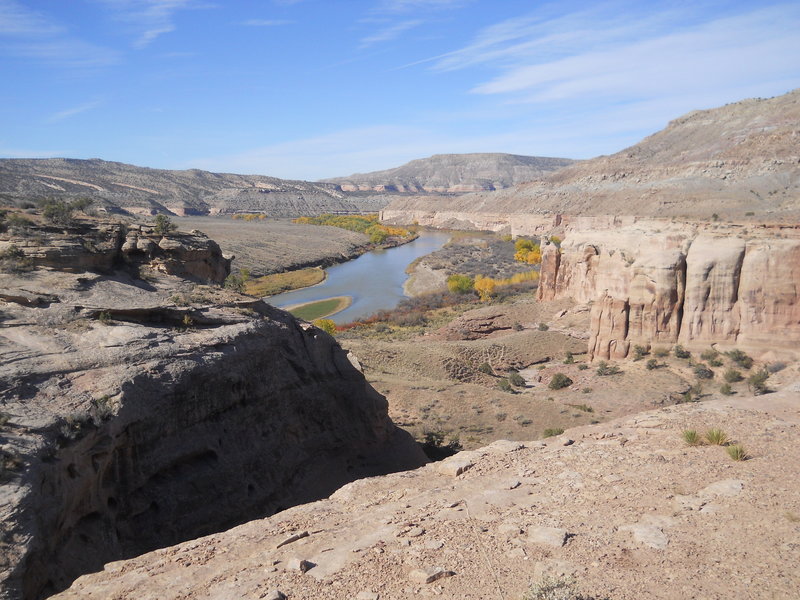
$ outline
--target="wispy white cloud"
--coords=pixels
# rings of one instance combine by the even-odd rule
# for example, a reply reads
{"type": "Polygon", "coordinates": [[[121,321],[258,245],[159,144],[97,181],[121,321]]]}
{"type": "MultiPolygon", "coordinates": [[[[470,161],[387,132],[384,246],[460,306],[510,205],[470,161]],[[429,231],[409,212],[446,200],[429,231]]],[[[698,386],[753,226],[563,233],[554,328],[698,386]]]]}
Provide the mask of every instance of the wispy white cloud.
{"type": "Polygon", "coordinates": [[[59,67],[76,68],[94,68],[108,66],[118,61],[118,54],[114,51],[82,40],[70,34],[67,29],[40,12],[31,10],[15,0],[0,0],[0,52],[13,56],[29,59],[59,67]]]}
{"type": "Polygon", "coordinates": [[[421,25],[424,22],[420,20],[410,20],[397,23],[377,31],[361,39],[361,48],[370,46],[374,44],[390,41],[396,39],[404,32],[421,25]]]}
{"type": "Polygon", "coordinates": [[[726,17],[698,19],[688,26],[686,16],[670,11],[623,18],[608,9],[573,13],[550,19],[541,19],[531,16],[506,21],[484,28],[470,45],[432,60],[435,69],[446,71],[482,65],[500,72],[491,79],[474,86],[473,92],[486,95],[501,95],[513,101],[547,102],[591,96],[623,100],[702,93],[712,88],[722,92],[740,86],[742,81],[776,81],[800,76],[800,66],[796,59],[800,51],[800,4],[783,4],[726,17]]]}
{"type": "Polygon", "coordinates": [[[268,27],[288,25],[294,23],[294,22],[290,20],[278,19],[250,19],[241,23],[245,26],[256,27],[268,27]]]}
{"type": "Polygon", "coordinates": [[[468,3],[472,0],[384,0],[378,5],[377,10],[383,12],[394,12],[398,13],[425,10],[431,10],[450,9],[460,7],[468,3]]]}
{"type": "Polygon", "coordinates": [[[94,0],[113,11],[117,19],[130,25],[136,32],[136,38],[133,44],[134,48],[140,49],[149,45],[160,36],[175,31],[174,15],[180,10],[200,8],[208,8],[209,5],[190,0],[94,0]]]}
{"type": "Polygon", "coordinates": [[[45,122],[52,123],[64,120],[82,113],[90,111],[102,105],[103,101],[98,99],[54,113],[47,118],[45,122]]]}

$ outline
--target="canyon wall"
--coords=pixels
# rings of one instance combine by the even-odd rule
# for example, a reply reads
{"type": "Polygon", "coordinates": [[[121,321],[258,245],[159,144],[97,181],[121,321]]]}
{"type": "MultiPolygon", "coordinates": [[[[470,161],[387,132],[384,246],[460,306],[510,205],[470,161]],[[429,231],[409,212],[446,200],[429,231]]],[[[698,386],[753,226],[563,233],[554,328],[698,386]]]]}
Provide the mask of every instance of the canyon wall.
{"type": "Polygon", "coordinates": [[[712,344],[741,347],[753,352],[792,356],[800,355],[800,229],[792,227],[748,229],[738,226],[683,224],[665,221],[626,222],[613,219],[578,218],[572,221],[560,250],[553,245],[544,247],[538,296],[543,300],[570,297],[581,303],[592,302],[589,354],[594,358],[625,358],[633,345],[669,345],[679,343],[688,347],[705,348],[712,344]]]}
{"type": "Polygon", "coordinates": [[[100,569],[105,563],[197,537],[328,495],[339,486],[356,478],[416,467],[427,461],[416,442],[389,420],[386,399],[371,388],[345,351],[326,333],[266,304],[216,286],[198,285],[171,272],[205,273],[209,265],[193,259],[191,239],[204,248],[206,237],[172,233],[166,239],[181,246],[170,249],[144,229],[129,227],[127,231],[84,223],[83,237],[29,227],[22,256],[14,252],[14,263],[0,262],[0,600],[37,599],[66,588],[77,575],[100,569]],[[111,267],[125,266],[127,257],[151,268],[146,281],[135,276],[136,269],[84,270],[108,266],[99,257],[109,257],[111,267]]]}

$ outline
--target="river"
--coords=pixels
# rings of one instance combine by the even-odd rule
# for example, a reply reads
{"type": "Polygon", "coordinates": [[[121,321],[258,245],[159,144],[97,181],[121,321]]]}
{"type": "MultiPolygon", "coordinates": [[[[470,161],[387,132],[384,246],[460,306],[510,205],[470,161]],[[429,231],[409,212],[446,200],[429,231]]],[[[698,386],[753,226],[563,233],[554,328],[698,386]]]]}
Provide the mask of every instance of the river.
{"type": "Polygon", "coordinates": [[[264,299],[278,308],[339,296],[350,296],[353,302],[348,308],[330,317],[337,325],[366,317],[380,310],[392,309],[404,298],[403,285],[408,277],[405,271],[408,265],[417,258],[438,250],[446,243],[450,236],[446,233],[422,231],[417,239],[407,244],[385,250],[372,251],[352,260],[327,269],[327,279],[319,285],[283,293],[264,299]]]}

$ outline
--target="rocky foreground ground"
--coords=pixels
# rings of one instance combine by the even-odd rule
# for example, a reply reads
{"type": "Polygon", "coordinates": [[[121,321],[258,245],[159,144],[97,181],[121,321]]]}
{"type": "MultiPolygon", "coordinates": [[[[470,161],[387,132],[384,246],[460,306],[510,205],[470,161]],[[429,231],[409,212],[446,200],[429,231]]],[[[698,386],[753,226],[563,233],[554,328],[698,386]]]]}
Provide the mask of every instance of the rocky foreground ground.
{"type": "Polygon", "coordinates": [[[795,475],[800,455],[800,415],[796,369],[786,369],[774,378],[776,393],[673,406],[602,424],[577,428],[541,442],[498,442],[416,470],[353,482],[322,501],[296,507],[225,532],[107,565],[103,572],[80,577],[60,598],[135,600],[193,598],[387,599],[419,597],[520,599],[533,581],[546,575],[575,577],[578,587],[591,598],[635,599],[650,598],[796,598],[800,583],[800,495],[795,475]],[[701,433],[718,426],[748,450],[750,459],[737,463],[718,445],[687,446],[681,432],[692,428],[701,433]]]}

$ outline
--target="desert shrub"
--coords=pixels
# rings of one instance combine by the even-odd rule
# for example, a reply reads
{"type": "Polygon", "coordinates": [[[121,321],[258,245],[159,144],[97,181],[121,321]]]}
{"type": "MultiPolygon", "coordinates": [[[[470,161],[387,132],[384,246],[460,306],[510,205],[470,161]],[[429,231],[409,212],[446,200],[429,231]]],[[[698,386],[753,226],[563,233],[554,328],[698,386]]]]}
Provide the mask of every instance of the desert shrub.
{"type": "Polygon", "coordinates": [[[712,348],[701,353],[701,359],[705,361],[709,361],[714,359],[719,356],[719,352],[712,348]]]}
{"type": "Polygon", "coordinates": [[[647,361],[646,366],[647,370],[653,370],[659,368],[660,366],[657,359],[653,358],[652,358],[647,361]]]}
{"type": "Polygon", "coordinates": [[[578,370],[582,370],[580,371],[587,370],[589,367],[589,365],[585,363],[582,363],[578,365],[578,370]]]}
{"type": "Polygon", "coordinates": [[[608,376],[617,374],[622,373],[618,366],[614,365],[610,365],[605,361],[600,361],[596,370],[597,375],[602,376],[608,376]]]}
{"type": "Polygon", "coordinates": [[[747,380],[748,386],[755,395],[760,395],[766,393],[768,390],[766,383],[769,376],[769,372],[765,367],[759,371],[751,375],[747,380]]]}
{"type": "Polygon", "coordinates": [[[502,391],[510,393],[514,393],[513,387],[508,378],[500,378],[497,383],[497,387],[502,391]]]}
{"type": "Polygon", "coordinates": [[[648,353],[648,351],[646,347],[639,345],[635,345],[633,349],[633,360],[636,361],[642,360],[648,353]]]}
{"type": "Polygon", "coordinates": [[[515,322],[512,327],[514,331],[523,331],[524,329],[523,325],[517,322],[515,322]]]}
{"type": "Polygon", "coordinates": [[[662,358],[667,357],[669,354],[669,349],[664,347],[659,347],[661,348],[654,348],[652,351],[653,355],[657,357],[662,358]]]}
{"type": "Polygon", "coordinates": [[[0,252],[0,271],[5,272],[19,273],[32,270],[33,268],[33,263],[32,259],[28,258],[24,252],[13,243],[0,252]]]}
{"type": "Polygon", "coordinates": [[[104,325],[110,325],[113,320],[112,314],[108,311],[101,311],[97,316],[97,320],[104,325]]]}
{"type": "Polygon", "coordinates": [[[732,460],[737,461],[744,461],[749,459],[750,457],[746,450],[742,445],[738,444],[727,446],[726,451],[732,460]]]}
{"type": "Polygon", "coordinates": [[[389,322],[397,326],[406,327],[423,326],[429,321],[422,311],[407,311],[409,312],[404,312],[393,314],[389,320],[389,322]]]}
{"type": "Polygon", "coordinates": [[[545,323],[544,322],[540,322],[538,325],[538,330],[541,331],[547,331],[549,330],[549,326],[545,323]]]}
{"type": "Polygon", "coordinates": [[[709,366],[714,367],[719,367],[723,366],[723,361],[718,357],[714,357],[716,358],[711,358],[707,361],[709,366]]]}
{"type": "Polygon", "coordinates": [[[423,433],[423,438],[420,444],[427,457],[433,461],[438,461],[453,455],[460,451],[462,448],[458,435],[450,435],[446,442],[446,433],[440,430],[435,431],[427,431],[423,433]]]}
{"type": "Polygon", "coordinates": [[[753,359],[741,350],[736,349],[731,351],[726,352],[725,355],[732,361],[742,368],[746,369],[750,369],[753,365],[753,359]]]}
{"type": "Polygon", "coordinates": [[[491,366],[488,362],[483,362],[485,363],[480,364],[477,370],[488,375],[494,375],[494,372],[491,366]]]}
{"type": "Polygon", "coordinates": [[[702,364],[697,364],[694,368],[694,372],[695,376],[699,379],[713,379],[714,375],[713,371],[702,364]]]}
{"type": "Polygon", "coordinates": [[[720,393],[726,396],[728,396],[733,395],[733,391],[731,386],[729,383],[725,383],[721,385],[720,389],[720,393]]]}
{"type": "Polygon", "coordinates": [[[584,403],[585,404],[568,404],[568,406],[587,413],[592,413],[594,412],[593,407],[590,406],[584,403]]]}
{"type": "Polygon", "coordinates": [[[690,446],[697,446],[702,444],[702,440],[700,436],[696,430],[688,430],[682,430],[682,437],[685,443],[690,446]]]}
{"type": "Polygon", "coordinates": [[[545,577],[538,583],[532,584],[523,596],[523,600],[590,600],[579,593],[577,589],[577,584],[574,578],[557,578],[545,577]]]}
{"type": "Polygon", "coordinates": [[[581,393],[587,394],[591,393],[593,391],[591,387],[586,387],[581,390],[583,392],[581,393]]]}
{"type": "Polygon", "coordinates": [[[240,293],[244,293],[246,285],[250,278],[250,274],[248,269],[241,269],[237,274],[232,273],[227,276],[224,282],[224,287],[236,291],[240,293]]]}
{"type": "Polygon", "coordinates": [[[557,373],[553,375],[553,376],[548,386],[551,389],[556,390],[564,388],[572,385],[573,381],[566,375],[562,373],[557,373]]]}
{"type": "Polygon", "coordinates": [[[680,359],[687,359],[691,357],[691,353],[683,348],[681,345],[676,345],[673,350],[674,356],[680,359]]]}
{"type": "Polygon", "coordinates": [[[44,201],[41,206],[43,217],[48,221],[56,225],[63,226],[68,226],[72,224],[75,211],[85,211],[92,202],[89,198],[81,198],[68,203],[62,200],[52,199],[44,201]]]}
{"type": "Polygon", "coordinates": [[[333,320],[324,318],[313,320],[313,325],[324,331],[330,335],[334,335],[336,332],[336,326],[333,320]]]}
{"type": "Polygon", "coordinates": [[[564,429],[562,428],[546,428],[543,433],[543,437],[547,438],[548,437],[552,437],[560,435],[564,433],[564,429]]]}
{"type": "Polygon", "coordinates": [[[10,422],[10,418],[11,418],[9,414],[2,412],[0,412],[0,427],[2,427],[6,425],[10,422]]]}
{"type": "Polygon", "coordinates": [[[718,428],[712,428],[706,431],[705,436],[706,441],[711,445],[715,445],[724,446],[728,444],[729,438],[727,434],[722,430],[718,428]]]}
{"type": "Polygon", "coordinates": [[[467,275],[453,274],[448,277],[447,282],[448,290],[453,293],[462,294],[466,294],[472,291],[474,287],[474,282],[473,278],[467,275]]]}
{"type": "Polygon", "coordinates": [[[153,233],[157,235],[165,235],[177,229],[177,225],[174,224],[168,216],[162,214],[158,214],[155,218],[153,229],[153,233]]]}
{"type": "Polygon", "coordinates": [[[724,380],[729,383],[735,383],[743,380],[743,376],[738,370],[732,369],[727,369],[723,375],[724,380]]]}
{"type": "Polygon", "coordinates": [[[508,377],[508,381],[513,385],[517,387],[525,387],[526,383],[525,379],[517,372],[511,372],[508,377]]]}
{"type": "Polygon", "coordinates": [[[576,361],[574,361],[574,357],[572,352],[567,352],[565,358],[563,362],[565,364],[572,364],[576,361]]]}

